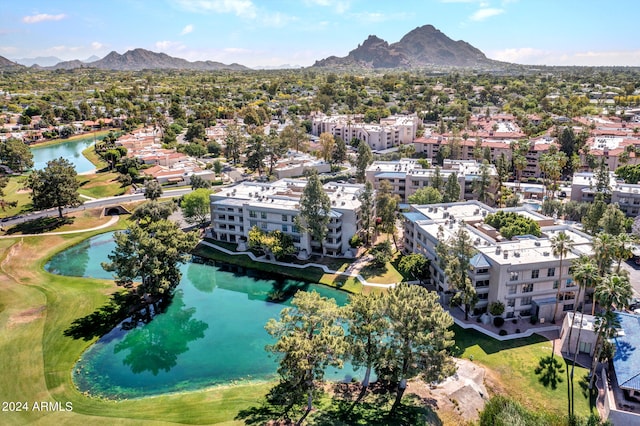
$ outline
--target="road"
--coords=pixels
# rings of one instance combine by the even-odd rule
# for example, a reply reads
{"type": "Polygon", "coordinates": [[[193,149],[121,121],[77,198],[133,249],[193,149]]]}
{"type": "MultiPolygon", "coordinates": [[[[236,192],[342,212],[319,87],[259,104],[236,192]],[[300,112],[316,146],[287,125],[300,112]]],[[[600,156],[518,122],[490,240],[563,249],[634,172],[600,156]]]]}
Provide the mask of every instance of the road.
{"type": "MultiPolygon", "coordinates": [[[[93,200],[85,201],[81,206],[74,208],[63,209],[63,214],[90,209],[104,207],[119,204],[145,200],[144,194],[139,194],[135,194],[116,196],[93,200]]],[[[58,215],[58,209],[54,208],[37,212],[29,213],[22,215],[15,216],[11,219],[0,222],[1,227],[10,227],[25,222],[45,217],[52,217],[58,215]]],[[[162,198],[179,197],[191,192],[192,188],[183,188],[185,189],[168,190],[163,192],[162,198]]]]}

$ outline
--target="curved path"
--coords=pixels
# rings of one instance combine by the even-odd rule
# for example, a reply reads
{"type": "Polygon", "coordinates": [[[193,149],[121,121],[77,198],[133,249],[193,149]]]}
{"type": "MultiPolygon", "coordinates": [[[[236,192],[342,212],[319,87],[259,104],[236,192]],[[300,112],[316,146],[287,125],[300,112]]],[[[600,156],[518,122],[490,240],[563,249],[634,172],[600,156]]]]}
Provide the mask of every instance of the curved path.
{"type": "Polygon", "coordinates": [[[53,232],[34,234],[22,234],[8,235],[0,236],[0,238],[4,239],[9,238],[17,238],[37,236],[60,235],[72,234],[88,232],[101,229],[106,228],[113,225],[118,222],[120,216],[112,216],[110,220],[104,224],[91,228],[87,229],[53,232]]]}
{"type": "Polygon", "coordinates": [[[343,272],[332,270],[325,265],[312,263],[301,265],[282,262],[267,260],[265,256],[259,257],[255,256],[252,252],[234,252],[207,241],[201,240],[200,244],[211,247],[229,255],[247,255],[254,261],[269,263],[282,266],[301,269],[309,267],[316,267],[321,269],[326,273],[331,274],[335,274],[355,277],[364,286],[386,288],[391,288],[396,287],[397,283],[386,284],[370,283],[363,278],[358,272],[343,272]]]}

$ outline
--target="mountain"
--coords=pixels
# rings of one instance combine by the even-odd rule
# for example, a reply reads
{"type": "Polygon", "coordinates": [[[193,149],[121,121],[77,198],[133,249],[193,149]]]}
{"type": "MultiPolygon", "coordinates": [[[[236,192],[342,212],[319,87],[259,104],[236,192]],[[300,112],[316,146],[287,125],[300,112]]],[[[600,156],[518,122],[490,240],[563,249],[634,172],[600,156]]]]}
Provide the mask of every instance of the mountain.
{"type": "Polygon", "coordinates": [[[87,62],[92,62],[96,61],[100,59],[98,56],[94,55],[93,55],[88,58],[82,61],[82,62],[89,63],[87,62]]]}
{"type": "Polygon", "coordinates": [[[5,68],[14,68],[23,67],[23,66],[6,58],[2,56],[0,56],[0,69],[5,68]]]}
{"type": "Polygon", "coordinates": [[[250,69],[239,64],[235,64],[226,65],[220,62],[208,61],[200,61],[190,62],[184,59],[172,57],[164,53],[158,53],[139,48],[138,49],[130,50],[122,54],[113,51],[101,59],[90,62],[82,62],[77,60],[58,63],[50,69],[94,68],[108,70],[123,70],[166,69],[205,70],[219,70],[223,69],[232,70],[247,70],[250,69]]]}
{"type": "Polygon", "coordinates": [[[46,66],[51,66],[61,62],[63,60],[54,56],[48,56],[44,57],[40,56],[33,58],[24,58],[16,59],[15,62],[28,67],[34,65],[38,65],[43,67],[46,66]]]}
{"type": "Polygon", "coordinates": [[[481,51],[464,41],[454,41],[431,25],[425,25],[409,32],[398,42],[390,44],[374,35],[370,35],[365,41],[345,57],[341,58],[333,56],[317,61],[312,67],[338,68],[349,67],[372,68],[416,68],[432,66],[479,67],[493,67],[507,64],[489,59],[481,51]]]}

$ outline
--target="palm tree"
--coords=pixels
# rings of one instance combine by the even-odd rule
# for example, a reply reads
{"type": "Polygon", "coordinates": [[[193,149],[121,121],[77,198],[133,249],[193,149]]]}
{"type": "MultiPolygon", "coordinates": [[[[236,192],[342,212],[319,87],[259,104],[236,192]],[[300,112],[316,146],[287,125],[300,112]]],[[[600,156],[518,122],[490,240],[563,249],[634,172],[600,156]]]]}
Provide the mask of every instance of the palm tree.
{"type": "MultiPolygon", "coordinates": [[[[595,288],[599,277],[598,274],[597,266],[589,256],[585,255],[582,255],[573,261],[571,274],[578,285],[578,291],[575,299],[576,303],[574,305],[572,324],[569,329],[568,340],[568,352],[571,353],[571,336],[576,315],[581,293],[588,288],[595,288]]],[[[578,344],[576,344],[576,348],[574,353],[578,353],[578,344]]],[[[577,339],[579,343],[580,334],[577,339]]]]}
{"type": "MultiPolygon", "coordinates": [[[[581,290],[588,288],[594,288],[597,284],[599,279],[596,263],[588,256],[582,255],[572,263],[572,275],[579,286],[572,318],[572,322],[567,339],[567,347],[568,353],[571,353],[571,337],[575,322],[577,311],[577,302],[580,298],[581,290]]],[[[574,412],[574,381],[573,383],[575,365],[577,361],[577,357],[579,352],[579,346],[583,324],[584,306],[582,307],[577,339],[569,378],[571,398],[570,399],[570,415],[573,416],[574,412]]]]}
{"type": "MultiPolygon", "coordinates": [[[[610,234],[602,232],[595,236],[592,243],[594,254],[594,256],[598,270],[598,276],[603,277],[609,273],[611,265],[616,248],[615,238],[610,234]]],[[[595,315],[595,307],[597,299],[594,295],[593,299],[591,315],[595,315]]]]}
{"type": "Polygon", "coordinates": [[[615,247],[613,251],[613,257],[617,262],[616,273],[620,274],[621,263],[626,260],[630,258],[633,254],[632,250],[633,244],[637,242],[637,237],[634,235],[625,233],[621,233],[614,238],[615,242],[615,247]]]}
{"type": "Polygon", "coordinates": [[[563,265],[563,261],[566,256],[571,250],[573,246],[573,241],[563,230],[551,238],[551,245],[554,256],[559,256],[560,260],[559,269],[559,279],[557,289],[556,299],[553,318],[551,323],[555,323],[559,303],[560,293],[562,287],[563,265]]]}

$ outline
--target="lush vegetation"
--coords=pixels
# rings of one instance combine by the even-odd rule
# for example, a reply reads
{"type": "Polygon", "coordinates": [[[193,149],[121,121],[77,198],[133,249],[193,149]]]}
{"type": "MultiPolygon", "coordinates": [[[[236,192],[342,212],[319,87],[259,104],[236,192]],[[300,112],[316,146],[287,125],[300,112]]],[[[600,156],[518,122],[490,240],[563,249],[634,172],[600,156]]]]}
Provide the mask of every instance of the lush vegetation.
{"type": "Polygon", "coordinates": [[[532,235],[537,237],[541,236],[541,232],[539,224],[534,220],[524,216],[515,212],[498,211],[497,213],[487,215],[484,222],[497,229],[504,238],[509,239],[515,236],[528,235],[532,235]]]}

